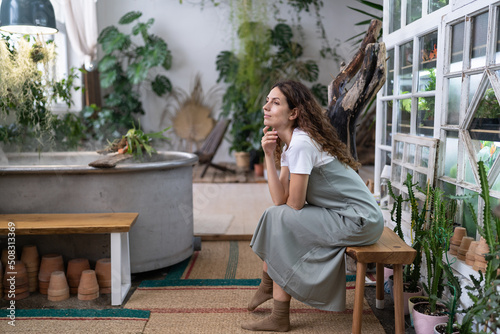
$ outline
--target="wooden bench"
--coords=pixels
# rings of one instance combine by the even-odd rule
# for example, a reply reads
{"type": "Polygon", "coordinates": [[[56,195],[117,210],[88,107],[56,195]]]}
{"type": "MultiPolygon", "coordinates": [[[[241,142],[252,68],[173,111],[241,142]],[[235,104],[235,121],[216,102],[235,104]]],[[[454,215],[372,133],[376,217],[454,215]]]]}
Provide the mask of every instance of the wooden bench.
{"type": "Polygon", "coordinates": [[[357,261],[355,292],[355,297],[353,315],[352,333],[357,334],[361,333],[364,292],[366,269],[368,263],[376,263],[376,306],[379,310],[384,308],[384,264],[389,264],[393,265],[393,279],[394,283],[393,288],[395,327],[395,334],[402,334],[405,332],[403,295],[403,264],[411,264],[416,256],[416,251],[405,243],[401,238],[389,228],[385,227],[381,238],[374,244],[369,246],[349,247],[346,248],[346,254],[357,261]]]}
{"type": "Polygon", "coordinates": [[[121,305],[127,294],[131,286],[130,258],[129,247],[129,234],[130,229],[137,220],[138,213],[106,213],[86,214],[0,214],[0,236],[9,234],[8,223],[12,221],[15,225],[15,235],[38,235],[61,234],[101,234],[110,233],[111,263],[112,276],[111,289],[111,305],[121,305]]]}

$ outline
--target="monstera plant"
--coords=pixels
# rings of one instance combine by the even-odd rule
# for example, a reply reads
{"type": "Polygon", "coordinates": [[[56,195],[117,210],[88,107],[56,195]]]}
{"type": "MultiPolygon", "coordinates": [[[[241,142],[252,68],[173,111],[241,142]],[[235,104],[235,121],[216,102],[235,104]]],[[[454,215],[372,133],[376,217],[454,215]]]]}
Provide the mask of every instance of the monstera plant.
{"type": "Polygon", "coordinates": [[[172,91],[172,84],[164,73],[172,67],[172,56],[166,42],[160,37],[150,33],[149,31],[155,20],[151,18],[145,22],[138,21],[143,13],[136,11],[132,11],[121,17],[118,24],[127,25],[134,23],[131,29],[131,34],[126,34],[113,25],[104,28],[99,35],[98,42],[102,47],[104,55],[99,63],[100,79],[101,86],[108,91],[105,97],[103,110],[100,112],[110,115],[110,125],[115,127],[120,132],[136,124],[135,117],[144,113],[140,97],[140,89],[147,84],[157,96],[163,96],[172,91]]]}

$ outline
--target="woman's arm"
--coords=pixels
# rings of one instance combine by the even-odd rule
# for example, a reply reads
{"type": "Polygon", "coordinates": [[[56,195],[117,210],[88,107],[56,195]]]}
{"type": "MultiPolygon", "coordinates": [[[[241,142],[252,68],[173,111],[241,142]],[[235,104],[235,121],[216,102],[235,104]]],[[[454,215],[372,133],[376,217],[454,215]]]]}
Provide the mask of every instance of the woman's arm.
{"type": "Polygon", "coordinates": [[[268,185],[272,200],[275,205],[281,205],[286,203],[288,197],[289,185],[288,176],[289,174],[288,167],[284,166],[281,169],[279,179],[274,159],[274,156],[266,155],[266,163],[268,179],[268,185]]]}
{"type": "Polygon", "coordinates": [[[286,204],[294,209],[298,210],[302,209],[305,204],[306,198],[309,175],[307,174],[296,174],[292,173],[290,177],[289,194],[287,199],[286,204]]]}

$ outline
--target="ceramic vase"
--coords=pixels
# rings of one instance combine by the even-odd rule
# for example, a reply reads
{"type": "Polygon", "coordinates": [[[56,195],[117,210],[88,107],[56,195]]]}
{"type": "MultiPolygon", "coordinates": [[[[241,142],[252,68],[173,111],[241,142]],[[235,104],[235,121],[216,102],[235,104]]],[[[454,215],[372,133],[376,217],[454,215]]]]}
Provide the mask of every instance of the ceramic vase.
{"type": "Polygon", "coordinates": [[[413,317],[413,308],[414,304],[421,302],[425,302],[428,301],[429,297],[425,296],[413,296],[408,299],[408,305],[410,317],[411,325],[412,328],[414,326],[413,317]]]}
{"type": "MultiPolygon", "coordinates": [[[[447,327],[447,323],[438,323],[440,324],[436,324],[434,328],[434,334],[438,334],[447,333],[444,331],[438,331],[437,327],[438,328],[440,326],[444,326],[445,331],[447,327]]],[[[457,325],[453,325],[453,330],[452,334],[459,334],[459,330],[457,325]]]]}
{"type": "Polygon", "coordinates": [[[405,315],[409,315],[410,314],[409,303],[409,298],[423,295],[423,292],[421,288],[417,286],[418,291],[416,292],[406,292],[405,289],[406,288],[410,285],[408,284],[404,284],[403,292],[404,312],[405,315]]]}

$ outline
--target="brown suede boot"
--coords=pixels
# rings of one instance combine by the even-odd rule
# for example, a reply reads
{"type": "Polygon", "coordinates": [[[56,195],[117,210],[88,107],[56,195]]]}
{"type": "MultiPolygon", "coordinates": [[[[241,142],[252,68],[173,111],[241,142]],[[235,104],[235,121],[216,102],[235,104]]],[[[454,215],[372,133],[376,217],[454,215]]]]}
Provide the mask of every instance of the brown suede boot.
{"type": "Polygon", "coordinates": [[[265,331],[286,332],[290,330],[290,322],[289,317],[290,301],[286,302],[282,301],[274,300],[274,307],[272,312],[270,316],[262,320],[250,323],[246,323],[241,326],[244,329],[254,331],[265,331]]]}
{"type": "Polygon", "coordinates": [[[266,301],[273,298],[273,282],[267,272],[263,271],[263,275],[261,283],[258,289],[252,299],[248,305],[248,311],[252,311],[260,305],[266,301]]]}

